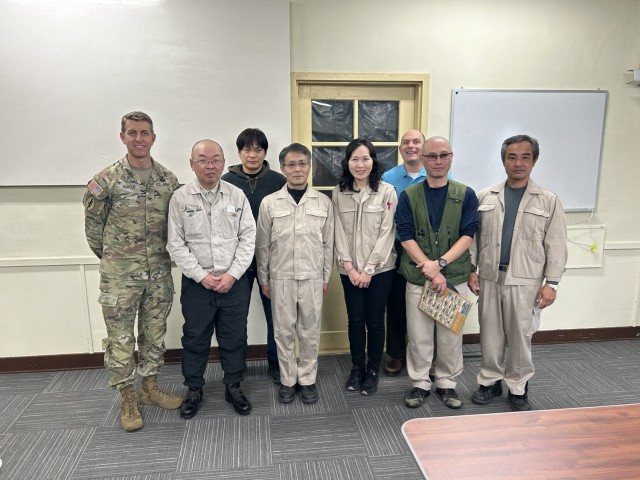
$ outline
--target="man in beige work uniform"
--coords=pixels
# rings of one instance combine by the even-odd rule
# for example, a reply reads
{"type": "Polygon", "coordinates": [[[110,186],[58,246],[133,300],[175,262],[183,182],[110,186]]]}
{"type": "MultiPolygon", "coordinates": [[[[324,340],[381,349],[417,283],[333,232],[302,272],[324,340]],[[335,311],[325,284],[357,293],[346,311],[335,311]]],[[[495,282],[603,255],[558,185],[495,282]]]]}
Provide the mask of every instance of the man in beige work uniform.
{"type": "Polygon", "coordinates": [[[531,410],[528,400],[528,382],[534,373],[531,351],[532,336],[539,328],[541,310],[554,303],[559,282],[564,271],[567,257],[567,242],[564,212],[558,196],[531,181],[530,175],[539,155],[539,145],[536,139],[526,135],[517,135],[504,140],[501,151],[502,160],[508,180],[483,190],[478,195],[479,229],[471,249],[472,257],[476,256],[477,273],[470,273],[468,286],[479,298],[479,314],[482,361],[478,379],[479,387],[472,397],[473,402],[480,405],[488,404],[492,398],[502,394],[502,378],[510,389],[506,400],[514,411],[531,410]]]}
{"type": "Polygon", "coordinates": [[[261,204],[257,224],[256,249],[258,280],[264,295],[272,300],[274,332],[281,374],[281,384],[278,397],[283,404],[293,402],[298,385],[302,402],[308,404],[317,402],[318,396],[316,385],[318,351],[322,314],[323,295],[327,291],[332,271],[334,226],[332,206],[328,197],[308,187],[308,180],[311,164],[311,152],[303,145],[295,143],[283,148],[279,157],[280,167],[288,183],[280,190],[265,197],[261,204]],[[294,347],[296,334],[298,339],[300,360],[297,364],[294,347]]]}
{"type": "Polygon", "coordinates": [[[166,321],[173,302],[173,287],[170,258],[165,248],[167,240],[167,217],[170,198],[179,185],[176,175],[151,158],[150,150],[156,138],[151,118],[143,112],[132,112],[122,117],[120,137],[128,152],[124,158],[102,170],[89,182],[84,197],[86,238],[91,249],[100,260],[100,301],[108,335],[103,341],[105,367],[110,374],[109,385],[120,390],[122,397],[120,419],[123,430],[130,431],[142,428],[143,421],[138,408],[138,402],[174,410],[181,406],[182,399],[159,390],[156,379],[159,369],[164,364],[166,321]],[[138,317],[138,338],[139,364],[136,372],[143,377],[142,386],[138,396],[134,388],[135,361],[133,356],[136,345],[134,325],[138,317]]]}

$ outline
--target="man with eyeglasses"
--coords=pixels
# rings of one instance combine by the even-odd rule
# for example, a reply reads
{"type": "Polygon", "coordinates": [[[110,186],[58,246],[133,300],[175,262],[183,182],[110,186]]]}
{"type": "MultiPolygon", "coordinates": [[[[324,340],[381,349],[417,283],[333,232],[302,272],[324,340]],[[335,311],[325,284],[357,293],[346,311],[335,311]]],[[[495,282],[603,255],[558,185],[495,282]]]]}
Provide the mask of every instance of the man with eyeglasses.
{"type": "Polygon", "coordinates": [[[242,190],[220,179],[225,163],[224,153],[220,145],[212,140],[202,140],[193,145],[190,164],[196,178],[176,191],[170,202],[169,213],[169,235],[167,248],[176,264],[182,271],[181,301],[184,320],[182,342],[182,371],[188,390],[181,409],[181,418],[189,419],[196,415],[203,398],[204,375],[209,355],[212,336],[215,330],[225,389],[225,398],[238,414],[245,415],[251,413],[251,406],[240,387],[246,368],[247,336],[247,319],[251,289],[244,275],[252,260],[255,246],[255,224],[249,203],[242,190]]]}
{"type": "Polygon", "coordinates": [[[479,192],[480,232],[471,249],[472,256],[477,257],[478,272],[469,274],[469,287],[479,298],[480,341],[482,349],[481,369],[477,377],[478,389],[472,396],[472,402],[485,406],[495,397],[501,395],[503,378],[508,388],[507,401],[514,411],[527,411],[531,409],[528,399],[528,383],[535,371],[532,359],[531,346],[532,336],[539,328],[541,310],[553,304],[567,259],[567,242],[565,216],[562,205],[557,195],[537,185],[530,177],[532,170],[538,159],[540,151],[538,141],[527,135],[518,135],[505,139],[501,148],[501,158],[507,176],[507,180],[479,192]]]}
{"type": "MultiPolygon", "coordinates": [[[[260,205],[264,197],[281,189],[286,183],[285,177],[280,173],[270,169],[269,163],[266,159],[268,147],[268,139],[262,130],[255,128],[247,128],[240,133],[236,140],[236,144],[241,164],[229,166],[228,171],[221,178],[243,190],[249,201],[256,222],[260,205]]],[[[277,353],[273,331],[272,311],[270,299],[266,297],[258,286],[260,296],[267,325],[267,353],[268,373],[275,385],[280,383],[280,374],[277,353]]],[[[255,257],[246,273],[247,280],[251,290],[257,277],[255,257]]]]}
{"type": "Polygon", "coordinates": [[[467,285],[468,275],[474,270],[468,250],[478,227],[477,201],[475,193],[470,187],[447,177],[453,160],[453,153],[448,140],[442,137],[431,137],[422,145],[421,158],[428,174],[425,181],[407,188],[400,196],[396,213],[397,232],[403,247],[400,270],[407,281],[406,290],[407,330],[408,335],[407,358],[407,371],[413,387],[404,399],[406,407],[415,408],[421,406],[430,394],[432,380],[428,377],[436,343],[438,357],[435,368],[436,392],[448,408],[459,409],[463,404],[456,391],[457,383],[455,379],[463,370],[462,335],[457,335],[417,309],[426,279],[431,280],[433,289],[439,294],[443,294],[447,288],[455,289],[459,294],[471,298],[471,293],[467,285]]]}
{"type": "Polygon", "coordinates": [[[274,334],[278,352],[281,380],[278,398],[281,403],[292,403],[298,390],[302,403],[311,404],[319,401],[316,383],[323,297],[327,290],[332,273],[334,226],[332,204],[327,196],[309,187],[308,180],[311,168],[311,154],[307,147],[298,143],[294,143],[281,150],[279,157],[281,170],[288,183],[280,190],[264,198],[260,208],[257,225],[256,253],[259,283],[265,296],[272,299],[274,334]],[[295,346],[296,335],[299,343],[299,364],[296,360],[295,346]]]}
{"type": "Polygon", "coordinates": [[[167,236],[167,214],[171,194],[180,186],[175,175],[151,157],[150,151],[156,139],[152,119],[145,112],[135,111],[124,115],[121,119],[120,139],[127,149],[125,157],[96,174],[88,184],[84,197],[86,238],[91,249],[100,260],[100,302],[108,335],[103,341],[105,369],[109,372],[109,385],[119,390],[121,396],[120,423],[125,432],[144,427],[138,404],[154,405],[167,409],[178,409],[183,399],[162,391],[157,384],[157,374],[164,363],[166,323],[173,301],[173,285],[170,259],[165,248],[167,236]],[[136,393],[134,382],[136,373],[143,378],[140,391],[136,393]],[[134,355],[137,340],[139,361],[136,369],[134,355]],[[136,340],[134,327],[138,319],[138,335],[136,340]]]}
{"type": "MultiPolygon", "coordinates": [[[[384,367],[385,374],[389,376],[397,376],[402,370],[406,362],[406,335],[407,331],[406,320],[405,293],[406,280],[397,270],[387,301],[386,316],[386,352],[389,358],[384,367]]],[[[425,139],[424,135],[418,130],[412,129],[402,135],[398,149],[403,160],[402,164],[391,169],[384,173],[382,180],[394,186],[398,196],[409,186],[423,181],[426,177],[426,171],[422,163],[420,155],[425,139]]],[[[397,254],[396,269],[398,269],[401,257],[402,247],[397,235],[394,246],[397,254]]]]}

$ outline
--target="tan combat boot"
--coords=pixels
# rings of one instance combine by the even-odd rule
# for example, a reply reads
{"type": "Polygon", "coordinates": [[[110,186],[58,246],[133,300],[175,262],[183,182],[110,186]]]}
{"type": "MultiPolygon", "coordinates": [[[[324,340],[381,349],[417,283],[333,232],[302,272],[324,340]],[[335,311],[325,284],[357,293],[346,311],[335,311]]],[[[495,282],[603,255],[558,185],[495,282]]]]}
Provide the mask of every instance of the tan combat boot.
{"type": "Polygon", "coordinates": [[[140,429],[143,427],[143,421],[138,408],[138,402],[133,384],[131,384],[120,389],[121,398],[120,417],[120,421],[122,428],[126,431],[132,431],[140,429]]]}
{"type": "Polygon", "coordinates": [[[143,378],[142,385],[139,395],[139,400],[141,404],[148,405],[155,405],[165,409],[176,409],[180,407],[183,401],[181,397],[168,394],[160,389],[157,383],[157,375],[152,375],[143,378]]]}

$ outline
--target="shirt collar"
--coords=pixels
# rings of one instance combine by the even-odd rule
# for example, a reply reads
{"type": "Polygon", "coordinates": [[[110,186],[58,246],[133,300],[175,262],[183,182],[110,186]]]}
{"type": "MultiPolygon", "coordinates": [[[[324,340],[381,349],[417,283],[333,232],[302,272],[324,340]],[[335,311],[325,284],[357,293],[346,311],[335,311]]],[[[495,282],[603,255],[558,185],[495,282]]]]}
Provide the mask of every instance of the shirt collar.
{"type": "MultiPolygon", "coordinates": [[[[418,172],[418,176],[415,178],[419,178],[421,176],[425,176],[426,178],[426,171],[424,166],[422,166],[420,171],[418,172]]],[[[404,171],[405,176],[413,179],[414,178],[410,176],[410,174],[406,168],[406,166],[403,162],[402,166],[404,171]]]]}
{"type": "Polygon", "coordinates": [[[220,187],[221,181],[219,180],[214,188],[210,191],[206,190],[199,182],[196,177],[195,182],[195,183],[199,192],[206,196],[210,193],[214,195],[213,196],[217,195],[217,194],[220,189],[220,187]]]}

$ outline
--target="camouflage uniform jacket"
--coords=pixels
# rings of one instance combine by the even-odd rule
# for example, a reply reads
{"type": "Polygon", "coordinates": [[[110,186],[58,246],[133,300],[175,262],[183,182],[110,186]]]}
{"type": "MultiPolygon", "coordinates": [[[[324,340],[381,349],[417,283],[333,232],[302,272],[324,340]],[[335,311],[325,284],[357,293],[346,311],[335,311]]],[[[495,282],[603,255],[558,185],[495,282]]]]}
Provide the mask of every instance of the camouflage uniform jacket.
{"type": "Polygon", "coordinates": [[[85,209],[85,232],[90,248],[100,260],[100,274],[113,278],[139,280],[155,279],[171,274],[170,256],[166,250],[167,236],[167,221],[169,202],[173,193],[179,186],[176,176],[170,171],[157,162],[153,161],[153,168],[148,184],[143,184],[139,177],[131,168],[126,157],[97,173],[88,184],[83,201],[85,209]]]}

